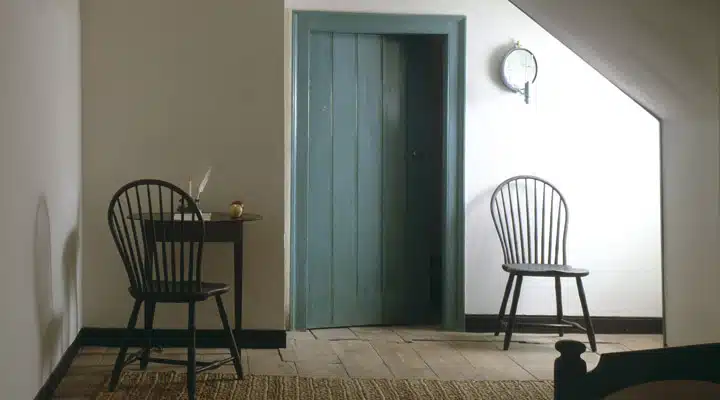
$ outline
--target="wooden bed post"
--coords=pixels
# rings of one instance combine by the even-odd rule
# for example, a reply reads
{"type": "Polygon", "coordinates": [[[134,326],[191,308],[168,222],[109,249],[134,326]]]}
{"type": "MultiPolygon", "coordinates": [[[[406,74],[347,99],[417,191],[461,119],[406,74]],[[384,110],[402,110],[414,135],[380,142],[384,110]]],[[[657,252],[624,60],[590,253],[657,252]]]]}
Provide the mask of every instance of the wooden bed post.
{"type": "Polygon", "coordinates": [[[574,398],[574,384],[587,373],[587,366],[581,356],[586,350],[586,346],[581,342],[570,340],[562,340],[555,343],[555,348],[560,352],[560,356],[555,360],[554,369],[555,395],[555,400],[568,400],[574,398]]]}

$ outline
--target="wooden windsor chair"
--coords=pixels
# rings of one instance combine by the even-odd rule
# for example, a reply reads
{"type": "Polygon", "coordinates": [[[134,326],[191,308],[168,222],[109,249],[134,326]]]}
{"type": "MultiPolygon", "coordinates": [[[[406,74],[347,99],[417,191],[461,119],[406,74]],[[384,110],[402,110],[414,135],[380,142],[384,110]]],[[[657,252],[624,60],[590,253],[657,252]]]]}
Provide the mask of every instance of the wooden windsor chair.
{"type": "Polygon", "coordinates": [[[126,271],[130,285],[128,290],[135,302],[127,326],[127,335],[124,339],[117,357],[109,384],[109,391],[115,391],[122,369],[127,365],[140,359],[140,368],[145,369],[150,362],[187,366],[187,387],[189,399],[195,399],[196,374],[232,362],[239,378],[243,376],[240,354],[221,296],[231,290],[227,284],[202,281],[202,261],[205,236],[204,221],[195,201],[185,192],[171,183],[154,179],[144,179],[131,182],[121,187],[111,199],[107,213],[109,229],[126,271]],[[188,303],[188,328],[187,361],[151,357],[153,326],[155,308],[158,303],[188,303]],[[213,362],[196,361],[196,303],[215,298],[231,357],[213,362]],[[143,303],[147,304],[144,323],[145,343],[142,349],[127,357],[128,346],[127,341],[136,325],[140,308],[143,303]],[[179,214],[175,213],[177,209],[184,211],[179,214]]]}
{"type": "Polygon", "coordinates": [[[523,175],[510,178],[501,183],[492,194],[490,205],[492,217],[502,249],[504,261],[502,267],[509,275],[500,308],[495,336],[499,335],[501,328],[505,326],[504,350],[508,350],[515,325],[531,325],[557,328],[559,335],[563,336],[565,328],[576,328],[586,332],[593,352],[597,350],[594,331],[585,295],[582,279],[590,274],[588,270],[573,267],[567,264],[566,245],[568,226],[568,208],[564,197],[555,186],[540,178],[527,175],[523,175]],[[523,280],[526,276],[554,278],[556,298],[556,323],[518,323],[515,318],[523,280]],[[564,319],[562,305],[561,278],[575,278],[586,326],[564,319]],[[513,284],[515,284],[509,315],[506,322],[505,313],[513,284]]]}

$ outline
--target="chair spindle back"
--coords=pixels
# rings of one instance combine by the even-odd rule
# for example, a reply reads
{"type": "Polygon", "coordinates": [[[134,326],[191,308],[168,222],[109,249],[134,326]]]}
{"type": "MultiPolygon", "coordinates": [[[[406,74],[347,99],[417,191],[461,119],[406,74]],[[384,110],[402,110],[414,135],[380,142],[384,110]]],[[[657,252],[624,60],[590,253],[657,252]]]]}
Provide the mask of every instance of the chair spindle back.
{"type": "Polygon", "coordinates": [[[562,265],[567,263],[566,250],[566,243],[568,223],[568,209],[563,195],[550,183],[540,178],[527,175],[523,175],[510,178],[501,183],[492,194],[490,206],[492,218],[502,247],[505,264],[543,264],[562,265]]]}
{"type": "Polygon", "coordinates": [[[131,182],[120,188],[112,198],[108,210],[108,222],[111,234],[124,265],[133,291],[144,294],[193,292],[199,290],[202,277],[202,258],[204,242],[204,222],[195,201],[183,190],[168,182],[152,179],[143,179],[131,182]],[[183,210],[180,219],[175,220],[174,215],[178,209],[183,210]]]}

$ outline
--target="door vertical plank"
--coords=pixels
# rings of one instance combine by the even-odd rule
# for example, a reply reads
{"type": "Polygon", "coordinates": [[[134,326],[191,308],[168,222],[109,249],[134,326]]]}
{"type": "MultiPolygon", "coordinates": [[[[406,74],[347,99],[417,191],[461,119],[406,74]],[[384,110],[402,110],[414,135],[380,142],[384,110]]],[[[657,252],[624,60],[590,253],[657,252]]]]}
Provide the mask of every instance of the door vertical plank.
{"type": "Polygon", "coordinates": [[[413,266],[407,262],[407,254],[408,248],[406,223],[407,219],[408,198],[407,161],[408,157],[407,146],[408,129],[407,124],[408,119],[407,108],[407,72],[408,68],[407,55],[407,46],[403,44],[404,38],[400,38],[397,69],[398,77],[398,89],[397,93],[399,98],[398,110],[397,143],[397,148],[394,154],[394,160],[397,170],[392,172],[395,176],[397,195],[396,211],[395,215],[398,233],[398,264],[397,269],[400,277],[398,290],[400,315],[399,321],[404,324],[411,323],[409,311],[412,307],[412,300],[415,296],[413,283],[410,277],[414,276],[413,266]]]}
{"type": "Polygon", "coordinates": [[[398,324],[407,323],[406,307],[407,297],[412,294],[408,288],[410,284],[406,279],[405,244],[404,226],[406,202],[406,187],[405,146],[406,134],[405,96],[405,55],[401,40],[397,37],[387,36],[383,38],[383,205],[382,213],[383,247],[383,270],[384,282],[383,289],[384,311],[384,320],[389,323],[398,324]]]}
{"type": "Polygon", "coordinates": [[[332,324],[338,326],[354,325],[359,322],[356,311],[363,303],[357,301],[357,169],[357,68],[356,35],[335,33],[333,40],[333,87],[332,91],[333,105],[333,135],[331,168],[333,177],[333,241],[332,274],[333,294],[332,301],[334,305],[332,324]]]}
{"type": "Polygon", "coordinates": [[[307,326],[329,326],[332,321],[332,304],[329,300],[332,296],[332,234],[333,230],[332,211],[332,199],[333,187],[331,161],[332,147],[332,61],[332,34],[320,32],[310,34],[309,124],[308,165],[307,238],[307,263],[306,270],[308,274],[307,326]]]}
{"type": "Polygon", "coordinates": [[[357,51],[358,65],[358,135],[357,139],[358,153],[358,261],[357,266],[358,292],[362,299],[362,305],[357,308],[363,321],[382,322],[382,264],[382,160],[383,125],[382,94],[382,37],[377,35],[358,35],[357,51]]]}

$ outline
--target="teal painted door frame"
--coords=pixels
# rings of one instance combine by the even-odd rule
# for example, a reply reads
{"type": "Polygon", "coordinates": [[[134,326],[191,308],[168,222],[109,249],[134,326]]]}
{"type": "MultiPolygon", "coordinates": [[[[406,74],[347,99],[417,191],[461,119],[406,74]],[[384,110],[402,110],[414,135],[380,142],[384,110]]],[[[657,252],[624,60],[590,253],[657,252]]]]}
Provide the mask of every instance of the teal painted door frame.
{"type": "Polygon", "coordinates": [[[293,16],[292,94],[291,221],[290,244],[291,248],[290,279],[291,324],[293,329],[306,329],[307,285],[307,223],[306,219],[307,201],[308,157],[309,119],[308,86],[309,68],[308,51],[310,32],[316,31],[359,34],[418,34],[441,35],[446,38],[446,49],[444,61],[444,100],[445,118],[444,122],[443,187],[442,225],[443,239],[442,264],[442,328],[446,330],[464,330],[464,224],[464,127],[465,87],[465,16],[425,15],[406,15],[301,11],[294,11],[293,16]]]}

